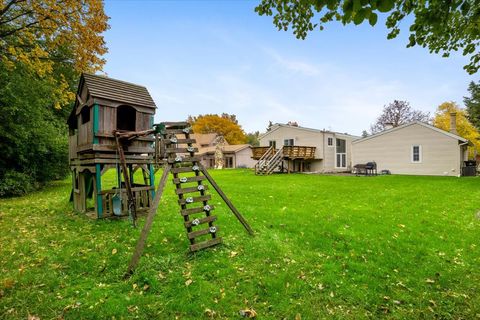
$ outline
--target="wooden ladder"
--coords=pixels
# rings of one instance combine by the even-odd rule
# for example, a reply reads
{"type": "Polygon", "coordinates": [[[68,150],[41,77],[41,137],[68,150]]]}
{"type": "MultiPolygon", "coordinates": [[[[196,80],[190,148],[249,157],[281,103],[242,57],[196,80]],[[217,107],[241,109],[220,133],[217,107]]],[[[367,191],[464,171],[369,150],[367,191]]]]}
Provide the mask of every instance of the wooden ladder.
{"type": "Polygon", "coordinates": [[[217,236],[218,227],[213,224],[218,217],[210,215],[214,207],[207,202],[212,198],[206,192],[210,187],[203,183],[207,180],[209,184],[220,196],[249,234],[254,235],[253,231],[245,219],[232,203],[201,163],[199,157],[195,155],[198,151],[194,146],[195,140],[190,137],[191,130],[187,122],[163,122],[153,129],[143,132],[132,132],[127,136],[137,136],[155,133],[157,143],[164,145],[164,152],[155,157],[163,166],[163,171],[152,203],[126,273],[125,278],[133,274],[141,256],[164,190],[168,176],[172,173],[181,214],[184,220],[184,225],[187,231],[187,236],[190,242],[190,251],[195,251],[210,247],[222,242],[222,238],[217,236]],[[203,227],[208,224],[208,228],[203,227]]]}
{"type": "Polygon", "coordinates": [[[173,182],[176,188],[175,192],[178,197],[178,203],[180,207],[180,213],[184,220],[184,225],[187,231],[187,236],[190,243],[190,251],[195,251],[216,245],[222,242],[222,238],[217,235],[219,228],[213,224],[218,218],[211,213],[215,206],[209,204],[212,195],[206,194],[210,187],[203,182],[207,179],[201,169],[200,159],[196,154],[199,150],[193,146],[196,141],[190,137],[191,131],[187,122],[176,122],[174,123],[164,123],[165,127],[162,133],[163,142],[165,146],[166,161],[172,166],[171,171],[173,175],[173,182]]]}

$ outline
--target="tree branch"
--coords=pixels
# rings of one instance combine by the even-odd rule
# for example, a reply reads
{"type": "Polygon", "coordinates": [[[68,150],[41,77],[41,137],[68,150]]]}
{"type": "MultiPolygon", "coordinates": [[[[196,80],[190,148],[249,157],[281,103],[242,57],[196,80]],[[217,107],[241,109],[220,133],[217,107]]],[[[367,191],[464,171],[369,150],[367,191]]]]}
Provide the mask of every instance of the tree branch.
{"type": "Polygon", "coordinates": [[[12,0],[1,10],[0,11],[0,16],[3,16],[10,8],[12,6],[15,4],[17,4],[21,2],[25,2],[27,0],[12,0]]]}

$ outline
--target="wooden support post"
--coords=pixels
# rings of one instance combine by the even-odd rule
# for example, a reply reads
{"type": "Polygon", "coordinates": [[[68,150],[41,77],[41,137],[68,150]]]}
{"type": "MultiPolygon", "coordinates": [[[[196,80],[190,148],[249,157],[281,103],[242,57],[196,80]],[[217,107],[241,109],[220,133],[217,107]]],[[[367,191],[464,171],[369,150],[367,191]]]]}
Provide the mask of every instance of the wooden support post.
{"type": "Polygon", "coordinates": [[[131,180],[132,176],[129,177],[128,170],[123,149],[119,136],[118,131],[116,134],[116,140],[117,148],[120,158],[120,162],[122,167],[122,171],[126,188],[128,199],[128,210],[132,217],[133,226],[136,227],[136,203],[134,195],[131,188],[131,180]]]}
{"type": "MultiPolygon", "coordinates": [[[[103,213],[102,197],[101,193],[102,189],[101,184],[101,166],[100,164],[96,164],[95,177],[95,183],[96,199],[97,217],[102,219],[103,213]]],[[[86,193],[86,189],[85,187],[85,191],[86,193]]]]}
{"type": "Polygon", "coordinates": [[[131,164],[128,165],[129,173],[131,187],[132,186],[134,185],[134,174],[133,165],[131,164]]]}
{"type": "MultiPolygon", "coordinates": [[[[155,173],[153,164],[149,164],[149,170],[150,186],[153,187],[154,187],[155,183],[155,173]]],[[[151,194],[152,200],[155,196],[155,190],[153,190],[152,189],[151,194]]]]}
{"type": "Polygon", "coordinates": [[[124,278],[128,278],[134,271],[136,267],[143,252],[146,240],[151,228],[163,191],[169,174],[172,166],[168,164],[164,167],[162,176],[157,189],[153,203],[146,218],[145,224],[142,230],[140,237],[138,241],[133,255],[124,278]]]}
{"type": "Polygon", "coordinates": [[[232,203],[210,175],[203,165],[199,165],[200,168],[202,172],[212,186],[222,198],[227,205],[247,231],[250,235],[254,235],[253,231],[247,222],[244,218],[232,203]]]}

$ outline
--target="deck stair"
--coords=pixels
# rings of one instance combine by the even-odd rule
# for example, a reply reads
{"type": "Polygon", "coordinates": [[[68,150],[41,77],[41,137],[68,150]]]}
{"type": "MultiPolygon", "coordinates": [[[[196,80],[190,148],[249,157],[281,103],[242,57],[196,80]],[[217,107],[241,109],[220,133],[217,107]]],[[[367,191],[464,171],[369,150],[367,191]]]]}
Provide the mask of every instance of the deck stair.
{"type": "Polygon", "coordinates": [[[273,146],[267,150],[257,162],[255,166],[255,173],[259,175],[268,175],[272,173],[282,167],[283,159],[283,147],[275,152],[273,146]]]}

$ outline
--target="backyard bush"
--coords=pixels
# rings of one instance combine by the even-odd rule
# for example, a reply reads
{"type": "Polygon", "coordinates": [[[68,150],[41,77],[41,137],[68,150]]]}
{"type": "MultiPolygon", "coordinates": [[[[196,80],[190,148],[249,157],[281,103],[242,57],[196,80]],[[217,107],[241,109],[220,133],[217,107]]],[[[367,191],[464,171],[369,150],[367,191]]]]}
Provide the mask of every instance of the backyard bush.
{"type": "Polygon", "coordinates": [[[141,229],[133,229],[128,220],[93,220],[73,211],[69,202],[70,179],[52,183],[43,190],[23,197],[0,200],[0,319],[24,319],[28,317],[77,319],[82,318],[198,319],[217,318],[240,319],[239,310],[254,309],[259,319],[380,318],[398,319],[415,318],[473,319],[480,316],[480,270],[479,231],[480,191],[478,178],[391,176],[365,177],[288,174],[256,177],[250,170],[213,170],[212,174],[255,230],[255,237],[249,236],[217,195],[212,196],[224,244],[193,254],[187,253],[188,243],[171,181],[161,202],[146,249],[135,274],[128,280],[122,279],[141,229]]]}

